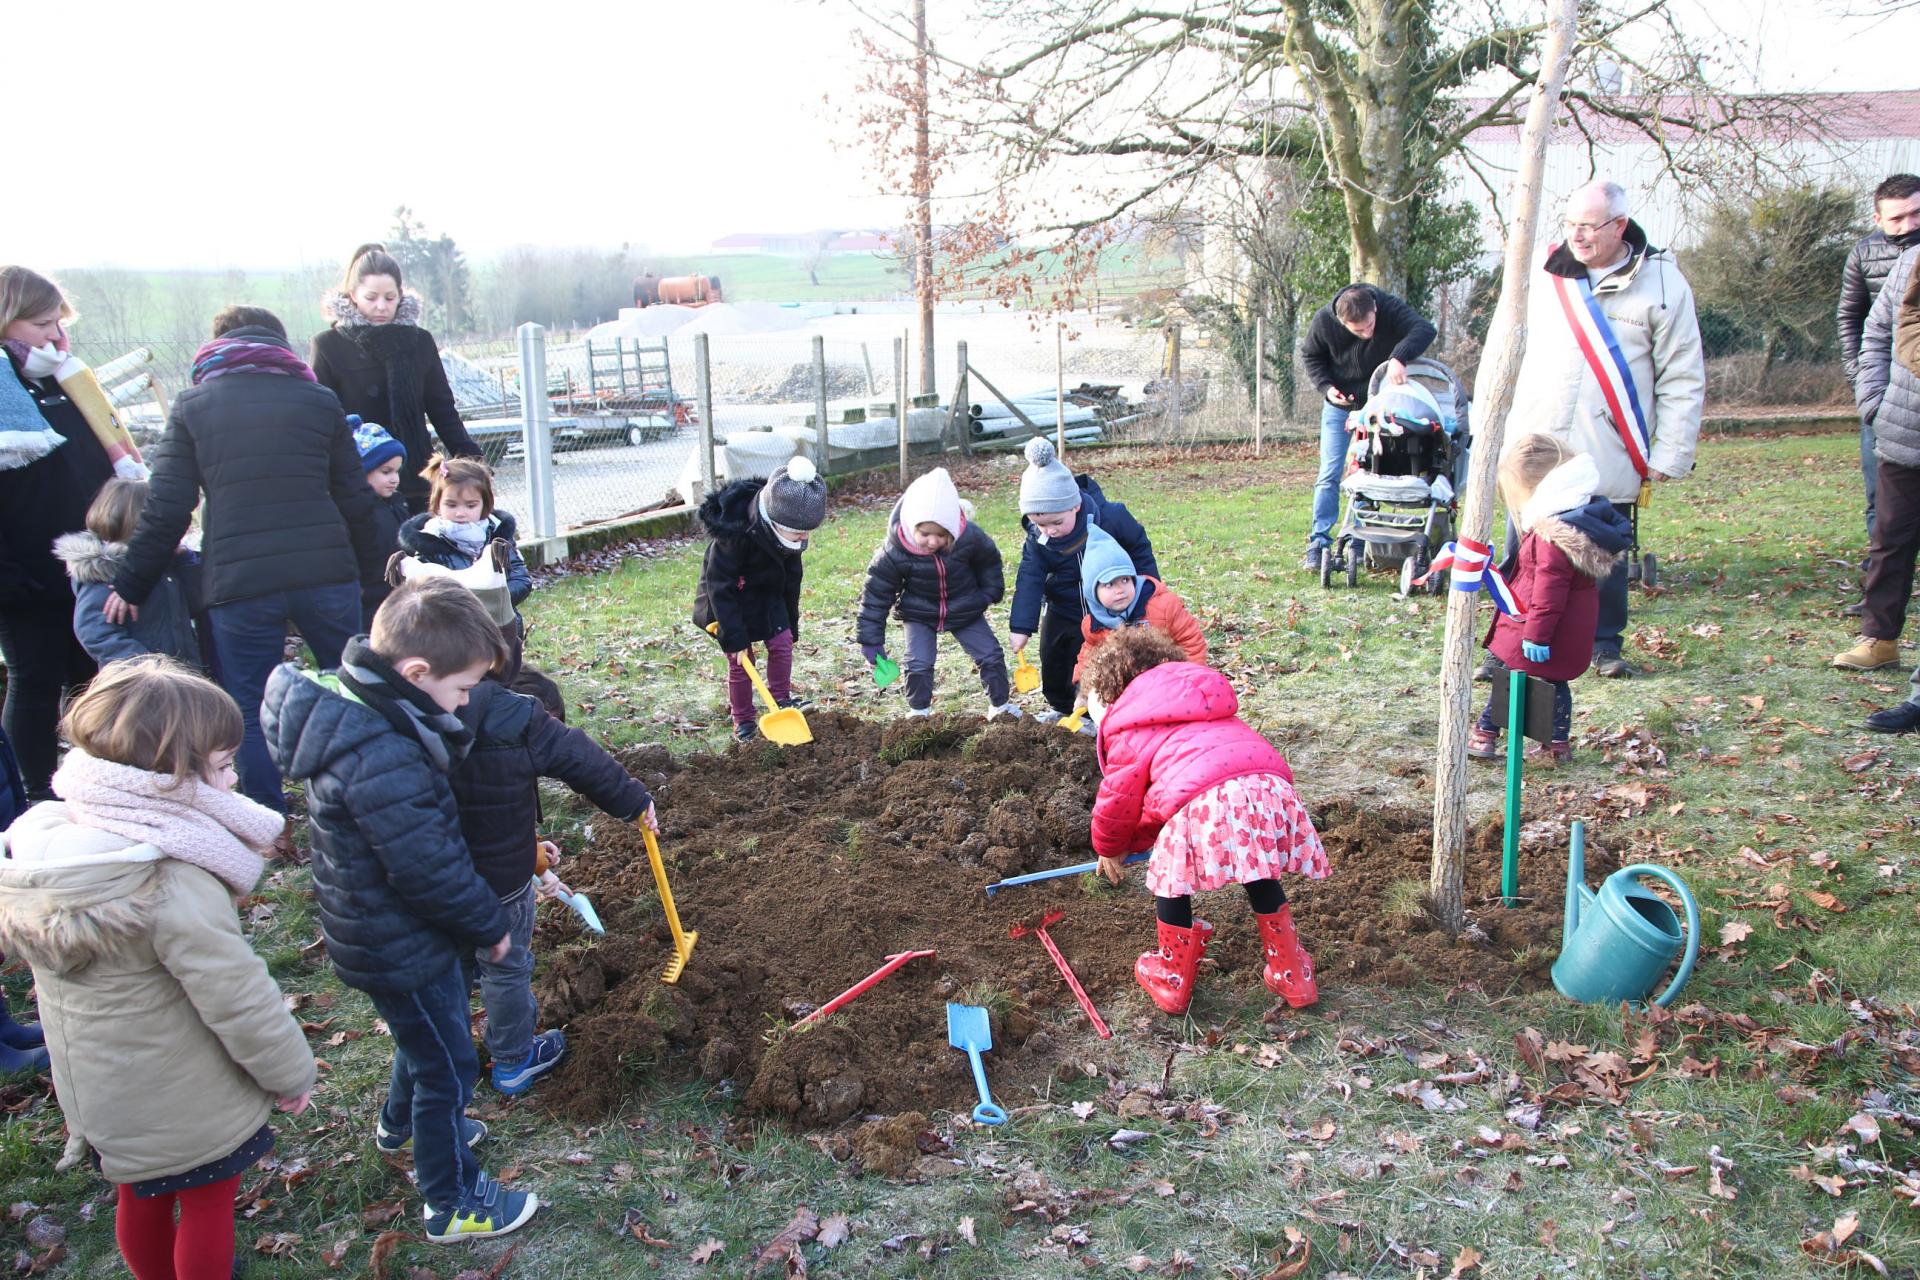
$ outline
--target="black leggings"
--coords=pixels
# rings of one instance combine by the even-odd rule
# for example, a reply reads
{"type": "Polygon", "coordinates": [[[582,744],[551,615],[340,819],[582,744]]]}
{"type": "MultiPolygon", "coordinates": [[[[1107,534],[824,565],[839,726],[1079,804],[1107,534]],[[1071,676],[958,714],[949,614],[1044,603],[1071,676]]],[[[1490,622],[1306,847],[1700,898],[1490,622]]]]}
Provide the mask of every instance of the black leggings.
{"type": "Polygon", "coordinates": [[[64,701],[95,675],[96,666],[74,635],[72,602],[70,597],[58,607],[29,607],[0,611],[0,655],[4,655],[7,671],[6,696],[0,720],[17,756],[30,800],[52,799],[49,783],[58,761],[58,725],[64,701]]]}
{"type": "MultiPolygon", "coordinates": [[[[1243,884],[1250,904],[1255,914],[1268,915],[1277,912],[1287,901],[1280,882],[1273,879],[1262,879],[1243,884]]],[[[1190,896],[1156,898],[1156,918],[1161,923],[1180,928],[1191,928],[1193,920],[1190,896]]]]}

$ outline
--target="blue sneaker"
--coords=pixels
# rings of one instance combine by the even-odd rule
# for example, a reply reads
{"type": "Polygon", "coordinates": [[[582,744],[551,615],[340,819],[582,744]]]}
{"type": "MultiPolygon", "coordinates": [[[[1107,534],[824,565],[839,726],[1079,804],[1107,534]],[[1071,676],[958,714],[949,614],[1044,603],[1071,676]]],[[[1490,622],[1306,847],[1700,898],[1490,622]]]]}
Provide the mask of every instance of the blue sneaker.
{"type": "MultiPolygon", "coordinates": [[[[396,1132],[390,1131],[377,1118],[376,1125],[376,1148],[385,1154],[396,1154],[410,1144],[413,1136],[411,1126],[396,1132]]],[[[488,1130],[484,1123],[469,1117],[461,1117],[466,1146],[471,1149],[488,1136],[488,1130]]]]}
{"type": "Polygon", "coordinates": [[[427,1207],[426,1237],[432,1243],[445,1244],[490,1238],[513,1232],[531,1219],[541,1204],[534,1193],[506,1189],[482,1171],[473,1190],[457,1209],[437,1211],[427,1207]]]}
{"type": "Polygon", "coordinates": [[[496,1090],[508,1096],[514,1096],[524,1092],[541,1076],[558,1066],[566,1053],[566,1041],[563,1033],[557,1029],[536,1035],[527,1059],[517,1064],[504,1064],[496,1061],[491,1070],[492,1083],[496,1090]]]}

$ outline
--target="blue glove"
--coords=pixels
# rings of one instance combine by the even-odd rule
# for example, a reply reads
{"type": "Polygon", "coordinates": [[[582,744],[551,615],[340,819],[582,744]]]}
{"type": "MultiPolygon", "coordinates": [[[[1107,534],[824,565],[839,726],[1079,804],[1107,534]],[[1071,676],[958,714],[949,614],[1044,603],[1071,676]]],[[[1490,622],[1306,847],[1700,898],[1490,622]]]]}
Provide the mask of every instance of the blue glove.
{"type": "Polygon", "coordinates": [[[1527,661],[1535,663],[1543,663],[1549,660],[1551,655],[1550,646],[1523,641],[1521,646],[1523,655],[1527,661]]]}

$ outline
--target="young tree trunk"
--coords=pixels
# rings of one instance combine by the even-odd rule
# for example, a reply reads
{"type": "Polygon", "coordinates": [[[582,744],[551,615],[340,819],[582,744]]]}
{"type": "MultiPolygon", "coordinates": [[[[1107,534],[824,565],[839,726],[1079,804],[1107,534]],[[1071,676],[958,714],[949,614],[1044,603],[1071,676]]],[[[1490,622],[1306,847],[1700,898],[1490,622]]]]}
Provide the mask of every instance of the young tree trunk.
{"type": "MultiPolygon", "coordinates": [[[[1499,453],[1526,342],[1524,317],[1531,276],[1534,238],[1539,216],[1546,141],[1572,52],[1579,0],[1556,0],[1542,55],[1542,75],[1529,106],[1511,200],[1515,215],[1509,230],[1501,290],[1476,378],[1471,468],[1464,497],[1459,536],[1485,542],[1490,528],[1499,453]]],[[[1456,934],[1465,926],[1464,875],[1467,828],[1467,737],[1471,714],[1472,658],[1478,596],[1450,591],[1441,672],[1441,699],[1429,895],[1430,905],[1444,928],[1456,934]]]]}
{"type": "Polygon", "coordinates": [[[916,47],[915,150],[913,185],[916,203],[914,237],[920,336],[920,389],[923,394],[935,393],[933,248],[931,220],[932,173],[931,168],[929,75],[926,0],[915,0],[914,12],[916,47]]]}

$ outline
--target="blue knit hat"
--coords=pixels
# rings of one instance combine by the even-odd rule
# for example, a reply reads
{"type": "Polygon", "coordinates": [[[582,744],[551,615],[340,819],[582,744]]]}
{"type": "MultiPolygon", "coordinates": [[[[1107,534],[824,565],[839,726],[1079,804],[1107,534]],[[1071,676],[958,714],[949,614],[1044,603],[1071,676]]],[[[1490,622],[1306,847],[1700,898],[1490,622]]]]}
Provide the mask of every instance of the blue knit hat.
{"type": "Polygon", "coordinates": [[[347,421],[352,430],[355,444],[361,458],[364,470],[370,473],[392,458],[405,456],[405,447],[378,424],[365,422],[357,415],[348,415],[347,421]]]}
{"type": "Polygon", "coordinates": [[[1084,605],[1099,625],[1106,629],[1117,629],[1129,624],[1128,616],[1108,609],[1098,601],[1096,588],[1121,577],[1138,577],[1138,572],[1129,555],[1114,538],[1096,525],[1089,524],[1086,541],[1081,560],[1081,589],[1084,605]]]}

